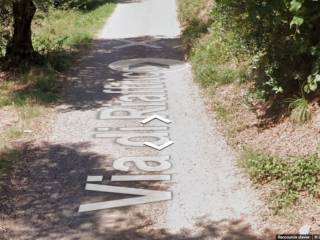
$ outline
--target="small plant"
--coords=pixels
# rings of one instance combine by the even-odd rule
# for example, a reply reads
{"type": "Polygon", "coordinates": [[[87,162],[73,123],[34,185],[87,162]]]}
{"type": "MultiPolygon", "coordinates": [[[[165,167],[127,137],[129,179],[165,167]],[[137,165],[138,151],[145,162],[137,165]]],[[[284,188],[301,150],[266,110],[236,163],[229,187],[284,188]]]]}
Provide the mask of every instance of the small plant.
{"type": "Polygon", "coordinates": [[[318,196],[319,192],[319,182],[320,178],[318,174],[319,174],[320,170],[320,159],[318,155],[319,154],[315,154],[301,159],[296,159],[290,163],[289,162],[287,170],[281,178],[281,183],[284,187],[293,191],[297,191],[298,192],[303,191],[307,191],[314,196],[318,196]]]}
{"type": "Polygon", "coordinates": [[[273,199],[271,205],[271,209],[272,209],[274,214],[276,215],[285,210],[294,204],[298,198],[299,197],[297,192],[289,190],[290,191],[284,191],[277,194],[273,199]]]}
{"type": "Polygon", "coordinates": [[[246,150],[243,154],[242,159],[243,159],[242,163],[245,168],[247,171],[252,181],[256,183],[266,183],[281,178],[283,172],[286,166],[284,162],[281,161],[281,160],[266,154],[258,153],[254,151],[250,150],[246,150]]]}
{"type": "Polygon", "coordinates": [[[289,104],[289,106],[288,107],[291,112],[291,119],[292,119],[294,123],[298,123],[301,124],[308,122],[311,118],[311,113],[309,108],[309,104],[308,100],[304,97],[296,97],[288,100],[289,104]]]}
{"type": "Polygon", "coordinates": [[[273,183],[277,185],[278,189],[272,196],[272,208],[276,214],[280,211],[289,207],[298,199],[300,192],[306,192],[314,197],[319,197],[320,189],[320,179],[319,175],[320,169],[320,158],[318,154],[311,155],[303,158],[294,158],[284,159],[278,158],[250,150],[246,150],[242,156],[242,164],[248,173],[250,178],[253,182],[258,184],[273,183]]]}
{"type": "Polygon", "coordinates": [[[230,117],[230,113],[226,108],[226,107],[221,104],[216,104],[214,107],[215,112],[216,112],[218,117],[225,121],[228,121],[230,117]]]}

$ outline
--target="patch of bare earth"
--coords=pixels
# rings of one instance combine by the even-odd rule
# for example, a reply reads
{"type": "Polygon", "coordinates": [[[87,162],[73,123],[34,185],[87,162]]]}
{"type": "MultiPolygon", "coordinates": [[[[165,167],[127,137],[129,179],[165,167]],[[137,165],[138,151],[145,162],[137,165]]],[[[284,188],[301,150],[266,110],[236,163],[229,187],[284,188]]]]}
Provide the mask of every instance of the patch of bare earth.
{"type": "MultiPolygon", "coordinates": [[[[263,107],[254,106],[247,101],[247,92],[251,85],[232,83],[210,90],[206,91],[206,101],[210,109],[214,110],[218,119],[218,125],[220,129],[224,134],[228,142],[240,152],[245,147],[281,157],[304,156],[319,152],[320,142],[320,108],[319,103],[314,103],[312,107],[312,119],[308,124],[302,125],[294,124],[289,117],[283,118],[279,123],[261,127],[261,117],[264,113],[263,107]]],[[[263,221],[267,223],[272,229],[278,229],[279,232],[296,232],[304,224],[308,224],[312,226],[312,233],[320,232],[320,200],[308,197],[307,195],[302,193],[297,203],[287,213],[274,216],[271,210],[266,210],[262,212],[263,221]]],[[[259,191],[262,199],[266,200],[266,205],[271,206],[269,201],[272,196],[273,187],[270,185],[259,186],[259,191]]]]}
{"type": "MultiPolygon", "coordinates": [[[[17,153],[14,158],[10,157],[11,164],[10,168],[1,174],[0,175],[0,240],[11,239],[8,237],[9,231],[15,224],[15,212],[16,204],[19,199],[19,191],[25,187],[26,181],[29,177],[29,166],[24,156],[29,146],[37,146],[38,143],[46,138],[54,120],[54,114],[53,109],[47,108],[44,114],[35,118],[29,123],[27,131],[17,138],[15,139],[11,139],[5,144],[5,148],[0,149],[0,158],[10,154],[11,150],[17,153]]],[[[12,107],[4,107],[0,109],[0,136],[10,129],[15,127],[19,122],[18,112],[12,107]]]]}
{"type": "Polygon", "coordinates": [[[256,150],[260,150],[280,157],[297,156],[303,156],[315,153],[319,150],[320,142],[320,107],[318,103],[313,104],[312,111],[312,119],[309,123],[302,125],[294,123],[289,118],[285,118],[279,123],[270,125],[267,127],[261,127],[261,116],[264,111],[257,106],[252,106],[246,102],[246,97],[248,86],[235,84],[229,84],[218,88],[213,95],[214,109],[218,104],[226,110],[226,121],[222,121],[227,125],[229,139],[237,146],[241,147],[246,146],[256,150]]]}
{"type": "Polygon", "coordinates": [[[7,107],[0,108],[0,133],[6,130],[10,127],[12,126],[19,121],[19,117],[18,114],[14,108],[15,107],[9,106],[5,106],[7,107]]]}

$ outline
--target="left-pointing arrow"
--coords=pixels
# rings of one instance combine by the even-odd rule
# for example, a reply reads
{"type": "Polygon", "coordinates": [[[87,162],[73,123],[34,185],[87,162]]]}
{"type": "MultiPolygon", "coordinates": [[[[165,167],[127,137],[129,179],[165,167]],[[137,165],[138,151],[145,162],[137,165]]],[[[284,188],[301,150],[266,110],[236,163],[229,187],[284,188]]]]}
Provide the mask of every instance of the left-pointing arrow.
{"type": "Polygon", "coordinates": [[[147,118],[140,122],[140,123],[145,124],[152,121],[153,120],[157,119],[167,124],[170,124],[171,122],[170,120],[165,118],[158,115],[154,115],[152,116],[151,116],[147,118]]]}
{"type": "Polygon", "coordinates": [[[175,143],[172,141],[170,141],[164,144],[159,146],[160,145],[156,145],[154,144],[149,142],[145,142],[144,145],[148,146],[157,150],[160,151],[172,145],[173,144],[175,143]]]}

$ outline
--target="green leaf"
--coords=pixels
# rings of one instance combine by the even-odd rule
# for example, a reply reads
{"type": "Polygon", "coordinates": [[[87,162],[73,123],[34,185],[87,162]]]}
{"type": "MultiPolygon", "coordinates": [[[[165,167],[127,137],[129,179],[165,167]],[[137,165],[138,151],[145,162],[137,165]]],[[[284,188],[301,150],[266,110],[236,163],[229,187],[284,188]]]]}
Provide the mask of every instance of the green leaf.
{"type": "Polygon", "coordinates": [[[306,93],[310,93],[311,92],[310,88],[308,84],[307,83],[304,87],[304,92],[306,93]]]}
{"type": "Polygon", "coordinates": [[[320,74],[316,74],[314,80],[315,82],[320,83],[320,74]]]}
{"type": "Polygon", "coordinates": [[[293,12],[297,12],[301,9],[302,5],[302,2],[298,0],[292,0],[291,2],[290,11],[293,12]]]}
{"type": "Polygon", "coordinates": [[[291,26],[297,25],[295,26],[300,26],[304,23],[304,19],[300,17],[296,16],[294,16],[290,24],[291,29],[293,27],[291,26]]]}
{"type": "Polygon", "coordinates": [[[317,82],[313,82],[309,84],[309,87],[311,91],[316,91],[318,87],[318,86],[317,82]]]}

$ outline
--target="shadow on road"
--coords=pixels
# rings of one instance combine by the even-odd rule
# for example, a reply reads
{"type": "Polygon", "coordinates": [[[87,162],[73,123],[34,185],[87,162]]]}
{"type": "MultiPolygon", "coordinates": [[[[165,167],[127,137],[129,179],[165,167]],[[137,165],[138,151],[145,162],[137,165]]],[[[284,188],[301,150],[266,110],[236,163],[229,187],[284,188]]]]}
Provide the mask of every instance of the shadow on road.
{"type": "Polygon", "coordinates": [[[149,58],[160,58],[173,59],[183,61],[184,59],[183,49],[179,38],[167,39],[160,36],[157,38],[147,36],[138,38],[103,40],[94,40],[88,53],[81,57],[68,72],[65,73],[64,81],[67,85],[61,99],[57,105],[64,105],[64,111],[73,110],[92,110],[103,106],[113,100],[118,98],[121,94],[108,94],[103,92],[104,86],[108,81],[115,81],[119,82],[124,80],[120,72],[108,68],[109,64],[116,61],[137,58],[145,56],[149,58]],[[160,48],[144,47],[143,43],[149,44],[160,48]],[[136,46],[125,46],[131,43],[137,43],[136,46]]]}
{"type": "MultiPolygon", "coordinates": [[[[207,220],[206,218],[200,219],[192,229],[184,229],[175,234],[168,232],[164,229],[155,229],[146,233],[144,228],[152,229],[153,220],[143,215],[133,207],[129,207],[84,213],[78,213],[78,208],[81,203],[104,201],[129,197],[123,195],[104,193],[89,193],[84,190],[87,174],[101,174],[107,179],[116,171],[99,168],[100,161],[106,161],[109,156],[101,156],[89,151],[90,143],[54,145],[45,142],[40,146],[35,147],[31,144],[15,150],[21,152],[21,159],[22,163],[14,172],[14,176],[11,180],[13,193],[14,205],[11,217],[14,221],[0,239],[77,239],[126,240],[157,239],[161,240],[178,239],[217,239],[248,240],[269,239],[273,238],[259,238],[252,233],[249,226],[241,220],[225,220],[217,222],[207,220]]],[[[141,182],[125,186],[132,187],[154,189],[159,188],[154,184],[141,182]]]]}

